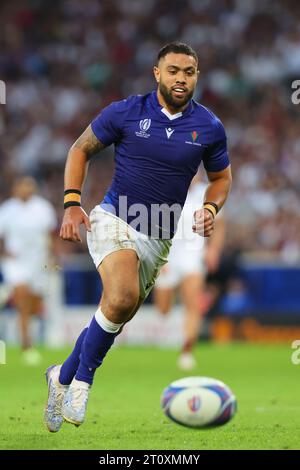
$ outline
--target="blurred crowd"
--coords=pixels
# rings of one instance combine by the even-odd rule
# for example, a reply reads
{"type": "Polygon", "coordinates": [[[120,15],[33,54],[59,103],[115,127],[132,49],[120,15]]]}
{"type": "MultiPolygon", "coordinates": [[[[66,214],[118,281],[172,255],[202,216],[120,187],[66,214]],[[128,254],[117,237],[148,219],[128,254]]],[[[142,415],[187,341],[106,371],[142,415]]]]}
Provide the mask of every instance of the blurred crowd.
{"type": "MultiPolygon", "coordinates": [[[[113,100],[122,99],[130,94],[144,94],[155,88],[152,70],[159,49],[168,41],[179,40],[189,43],[199,54],[200,79],[195,98],[216,113],[222,120],[227,131],[234,179],[233,189],[226,207],[228,226],[228,245],[253,256],[281,259],[288,263],[300,262],[300,106],[292,103],[292,81],[300,78],[300,2],[296,0],[149,0],[60,0],[53,2],[45,0],[3,1],[0,6],[0,79],[5,81],[7,88],[7,104],[0,107],[0,162],[0,201],[7,197],[14,177],[22,172],[38,177],[42,194],[52,201],[61,217],[63,193],[63,168],[69,147],[100,109],[113,100]]],[[[100,201],[110,182],[114,166],[112,147],[92,161],[83,199],[87,212],[100,201]]]]}

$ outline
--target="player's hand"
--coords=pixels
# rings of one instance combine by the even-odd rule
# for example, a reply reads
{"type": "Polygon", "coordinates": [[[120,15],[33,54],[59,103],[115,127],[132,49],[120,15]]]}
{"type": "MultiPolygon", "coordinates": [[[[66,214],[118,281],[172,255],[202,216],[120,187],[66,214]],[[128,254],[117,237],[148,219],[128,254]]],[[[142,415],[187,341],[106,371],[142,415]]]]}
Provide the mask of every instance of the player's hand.
{"type": "Polygon", "coordinates": [[[212,235],[214,228],[214,220],[213,216],[209,210],[203,208],[196,211],[195,210],[194,217],[195,222],[192,228],[193,232],[198,234],[204,237],[208,237],[212,235]]]}
{"type": "Polygon", "coordinates": [[[76,242],[82,242],[80,234],[80,225],[83,223],[87,231],[91,231],[91,227],[88,215],[86,213],[81,206],[69,206],[65,211],[60,231],[60,237],[64,240],[76,242]]]}

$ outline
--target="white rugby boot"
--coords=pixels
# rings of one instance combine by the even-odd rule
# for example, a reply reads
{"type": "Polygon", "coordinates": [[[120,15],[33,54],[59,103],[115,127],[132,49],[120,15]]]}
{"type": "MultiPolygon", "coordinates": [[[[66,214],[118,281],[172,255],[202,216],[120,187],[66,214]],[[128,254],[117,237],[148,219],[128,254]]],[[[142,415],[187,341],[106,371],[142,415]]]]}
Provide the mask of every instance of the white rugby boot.
{"type": "Polygon", "coordinates": [[[91,387],[88,383],[74,379],[73,380],[65,396],[64,401],[62,407],[62,415],[64,420],[79,427],[84,421],[86,412],[89,393],[91,387]]]}
{"type": "Polygon", "coordinates": [[[50,432],[58,432],[60,429],[63,422],[62,411],[62,404],[65,396],[70,385],[63,385],[59,383],[59,377],[61,365],[55,365],[48,368],[46,372],[46,379],[48,386],[48,397],[45,409],[44,416],[44,421],[47,427],[50,432]]]}

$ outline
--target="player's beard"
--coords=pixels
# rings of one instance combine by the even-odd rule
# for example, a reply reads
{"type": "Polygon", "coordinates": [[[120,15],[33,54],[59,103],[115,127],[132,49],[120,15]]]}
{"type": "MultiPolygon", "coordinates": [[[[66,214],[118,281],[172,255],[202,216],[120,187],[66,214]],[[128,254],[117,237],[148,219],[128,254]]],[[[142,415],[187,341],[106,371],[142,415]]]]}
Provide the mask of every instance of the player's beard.
{"type": "Polygon", "coordinates": [[[183,107],[189,102],[193,95],[194,90],[191,91],[186,93],[186,95],[184,99],[177,99],[172,96],[172,90],[167,88],[163,83],[159,83],[159,90],[164,99],[169,106],[175,108],[175,109],[179,109],[183,107]]]}

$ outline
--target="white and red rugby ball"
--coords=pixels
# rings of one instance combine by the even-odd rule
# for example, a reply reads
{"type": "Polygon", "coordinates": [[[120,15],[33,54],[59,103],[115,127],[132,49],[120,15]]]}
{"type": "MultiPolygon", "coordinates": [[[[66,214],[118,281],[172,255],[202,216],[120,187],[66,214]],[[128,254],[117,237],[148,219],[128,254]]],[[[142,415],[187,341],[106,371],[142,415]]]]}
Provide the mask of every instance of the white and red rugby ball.
{"type": "Polygon", "coordinates": [[[163,392],[161,399],[161,406],[166,416],[175,422],[189,427],[198,428],[209,426],[223,425],[229,421],[234,415],[237,409],[237,402],[235,397],[229,387],[219,380],[207,377],[186,377],[171,383],[163,392]]]}

